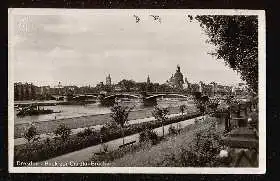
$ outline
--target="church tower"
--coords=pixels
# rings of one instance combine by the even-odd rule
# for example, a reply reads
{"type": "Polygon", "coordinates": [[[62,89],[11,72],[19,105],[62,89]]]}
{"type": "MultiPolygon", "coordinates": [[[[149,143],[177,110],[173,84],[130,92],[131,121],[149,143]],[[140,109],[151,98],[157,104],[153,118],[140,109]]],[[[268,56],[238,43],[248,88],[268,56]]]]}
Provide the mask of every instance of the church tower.
{"type": "Polygon", "coordinates": [[[110,73],[106,78],[106,85],[107,85],[111,86],[111,80],[110,73]]]}
{"type": "Polygon", "coordinates": [[[147,84],[148,84],[152,83],[150,82],[150,78],[148,74],[147,80],[147,84]]]}
{"type": "Polygon", "coordinates": [[[175,75],[174,73],[174,78],[175,88],[179,91],[183,89],[184,79],[183,80],[183,75],[180,70],[180,66],[178,65],[177,64],[177,69],[175,75]]]}

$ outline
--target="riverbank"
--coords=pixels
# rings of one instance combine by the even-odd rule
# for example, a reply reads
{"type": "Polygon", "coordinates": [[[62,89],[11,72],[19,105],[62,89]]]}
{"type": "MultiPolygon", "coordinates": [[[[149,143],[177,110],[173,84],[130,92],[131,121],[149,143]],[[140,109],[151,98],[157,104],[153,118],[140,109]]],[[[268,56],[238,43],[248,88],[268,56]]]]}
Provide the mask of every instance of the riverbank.
{"type": "MultiPolygon", "coordinates": [[[[87,148],[66,154],[41,162],[37,162],[35,166],[40,166],[44,167],[49,166],[56,166],[61,165],[62,167],[65,166],[70,166],[70,164],[84,163],[88,163],[92,162],[98,164],[94,166],[101,166],[103,165],[98,163],[107,162],[109,161],[107,160],[97,160],[96,157],[96,153],[99,153],[102,146],[100,145],[96,145],[87,148]]],[[[104,144],[108,146],[107,148],[109,152],[106,154],[110,154],[110,152],[117,152],[119,151],[123,153],[121,154],[125,154],[128,152],[125,152],[122,148],[120,151],[119,146],[122,145],[123,139],[123,138],[119,138],[105,143],[104,144]]],[[[199,117],[191,119],[180,122],[181,126],[182,134],[184,131],[188,131],[194,129],[195,129],[201,126],[201,122],[200,124],[194,124],[196,118],[197,120],[202,119],[202,117],[199,117]]],[[[143,148],[144,145],[139,146],[139,133],[124,137],[126,143],[132,141],[136,141],[134,147],[143,148]]],[[[154,131],[159,135],[157,136],[162,136],[162,129],[160,126],[159,128],[155,128],[154,131]]],[[[172,136],[167,134],[169,134],[169,129],[168,129],[170,125],[166,125],[165,128],[165,132],[166,138],[172,136]]],[[[110,166],[111,162],[110,164],[106,166],[110,166]]],[[[82,166],[80,165],[75,165],[78,166],[82,166]]],[[[150,149],[151,145],[149,145],[150,149]]],[[[89,166],[93,166],[95,165],[91,165],[89,166]]]]}
{"type": "MultiPolygon", "coordinates": [[[[122,156],[118,158],[118,152],[110,155],[116,155],[114,160],[113,158],[108,156],[101,159],[92,158],[91,161],[107,163],[108,166],[113,167],[184,167],[191,166],[189,167],[200,166],[195,164],[195,158],[188,157],[186,150],[190,150],[191,145],[194,144],[196,135],[196,133],[207,132],[211,126],[211,122],[217,122],[217,118],[209,117],[208,118],[199,122],[195,124],[191,124],[185,127],[181,130],[180,134],[176,135],[170,135],[161,142],[155,145],[145,145],[141,147],[131,151],[130,150],[125,154],[121,154],[122,156]]],[[[221,136],[223,126],[220,123],[215,130],[216,134],[221,136]]]]}
{"type": "MultiPolygon", "coordinates": [[[[50,139],[43,142],[36,142],[24,145],[14,146],[15,153],[15,158],[14,156],[15,161],[35,161],[33,162],[45,160],[76,151],[92,146],[97,145],[103,142],[106,142],[118,139],[124,136],[126,137],[134,134],[138,134],[148,128],[153,129],[161,127],[162,123],[156,120],[153,121],[145,122],[137,124],[133,124],[126,127],[121,130],[118,126],[108,127],[100,131],[96,131],[92,130],[89,134],[83,134],[71,135],[67,140],[57,139],[50,139]]],[[[164,125],[167,125],[191,119],[196,117],[201,116],[201,113],[193,113],[188,115],[183,115],[177,116],[170,118],[164,122],[164,125]]],[[[161,128],[158,129],[161,130],[161,128]]]]}
{"type": "MultiPolygon", "coordinates": [[[[83,131],[88,128],[92,129],[96,131],[100,131],[100,129],[104,126],[102,125],[93,125],[95,126],[85,127],[77,128],[75,129],[71,129],[71,135],[73,135],[78,134],[78,133],[83,131]]],[[[128,126],[129,125],[138,124],[151,121],[153,121],[156,119],[153,117],[146,117],[148,118],[139,119],[129,120],[126,125],[128,126]]],[[[43,141],[49,138],[50,139],[56,138],[57,136],[53,133],[46,133],[48,134],[43,133],[45,134],[40,134],[39,137],[40,138],[39,141],[43,141]]],[[[25,138],[21,137],[22,138],[18,138],[14,139],[14,144],[15,146],[22,145],[28,143],[28,142],[25,138]]],[[[181,113],[176,113],[178,114],[169,114],[167,117],[169,118],[182,115],[181,113]]],[[[186,113],[183,114],[186,115],[186,113]]]]}
{"type": "MultiPolygon", "coordinates": [[[[52,120],[39,122],[40,121],[35,121],[34,124],[37,128],[38,134],[43,134],[52,133],[60,124],[64,124],[71,129],[75,129],[84,127],[88,127],[93,126],[105,124],[107,122],[111,120],[110,113],[106,113],[108,114],[103,114],[87,116],[83,116],[71,118],[68,118],[52,120]]],[[[129,115],[128,120],[132,120],[141,119],[149,117],[153,117],[151,111],[143,110],[135,110],[137,111],[132,111],[129,115]]],[[[20,123],[16,124],[15,122],[14,137],[15,138],[21,138],[30,125],[30,123],[20,123]]],[[[179,113],[179,108],[177,107],[170,107],[169,110],[169,114],[175,114],[179,113]]],[[[187,106],[187,109],[190,113],[195,111],[196,109],[192,106],[187,106]]]]}

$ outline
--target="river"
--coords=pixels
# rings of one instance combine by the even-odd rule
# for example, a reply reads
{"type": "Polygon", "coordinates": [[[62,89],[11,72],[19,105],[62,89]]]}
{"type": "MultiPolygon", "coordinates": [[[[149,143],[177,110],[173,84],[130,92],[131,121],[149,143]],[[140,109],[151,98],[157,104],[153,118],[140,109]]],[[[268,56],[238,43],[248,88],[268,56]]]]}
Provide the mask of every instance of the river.
{"type": "MultiPolygon", "coordinates": [[[[17,117],[16,114],[18,112],[15,108],[14,115],[14,123],[16,124],[29,123],[34,121],[37,122],[53,120],[60,119],[78,117],[84,116],[95,115],[110,113],[110,107],[103,106],[98,103],[92,103],[94,104],[80,105],[66,105],[46,106],[42,106],[39,108],[50,109],[60,113],[47,114],[30,116],[21,117],[17,117]]],[[[188,105],[193,104],[192,100],[188,99],[176,98],[161,98],[157,99],[157,101],[158,106],[167,107],[176,107],[183,104],[188,105]]],[[[134,107],[133,111],[139,110],[152,111],[153,107],[151,106],[144,106],[142,103],[135,99],[130,99],[132,100],[121,100],[122,104],[132,107],[134,107]]],[[[44,101],[42,102],[46,102],[48,101],[44,101]]]]}

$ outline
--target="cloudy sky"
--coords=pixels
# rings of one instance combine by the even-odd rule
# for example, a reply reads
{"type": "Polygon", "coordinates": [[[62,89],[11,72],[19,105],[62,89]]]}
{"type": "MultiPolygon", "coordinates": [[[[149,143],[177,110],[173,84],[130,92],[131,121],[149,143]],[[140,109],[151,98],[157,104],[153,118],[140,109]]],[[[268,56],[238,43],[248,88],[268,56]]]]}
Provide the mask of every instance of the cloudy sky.
{"type": "Polygon", "coordinates": [[[188,22],[185,14],[181,13],[157,13],[161,18],[161,23],[152,19],[153,12],[113,11],[107,11],[105,12],[93,10],[89,13],[81,10],[68,10],[67,13],[56,13],[56,11],[42,12],[36,14],[29,9],[29,13],[10,13],[9,45],[12,55],[10,61],[13,62],[14,81],[32,82],[38,85],[57,85],[59,81],[64,85],[76,85],[80,86],[89,85],[94,85],[101,81],[105,81],[106,75],[110,73],[114,84],[122,79],[132,79],[136,81],[146,81],[147,75],[150,75],[151,81],[162,83],[166,81],[176,69],[177,64],[181,65],[181,70],[185,77],[191,82],[195,82],[202,81],[207,83],[214,81],[224,84],[231,84],[240,82],[239,74],[226,67],[222,60],[217,60],[207,53],[213,51],[214,48],[205,42],[207,37],[196,22],[188,22]],[[135,22],[134,13],[141,18],[139,23],[135,22]]]}

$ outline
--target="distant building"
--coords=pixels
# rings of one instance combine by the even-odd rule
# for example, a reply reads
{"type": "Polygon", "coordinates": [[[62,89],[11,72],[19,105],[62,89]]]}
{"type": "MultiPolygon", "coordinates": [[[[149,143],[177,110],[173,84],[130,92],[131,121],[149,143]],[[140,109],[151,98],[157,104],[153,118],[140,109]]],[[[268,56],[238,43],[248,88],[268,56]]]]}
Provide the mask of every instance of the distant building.
{"type": "Polygon", "coordinates": [[[20,83],[15,83],[14,86],[14,100],[29,100],[36,99],[37,93],[36,95],[38,87],[34,85],[31,83],[24,83],[18,82],[20,83]]]}
{"type": "Polygon", "coordinates": [[[168,81],[167,80],[167,84],[173,88],[177,91],[181,91],[183,90],[184,78],[183,74],[181,72],[180,67],[181,66],[177,65],[177,69],[174,75],[172,73],[172,75],[168,81]]]}
{"type": "Polygon", "coordinates": [[[188,90],[186,91],[190,91],[190,84],[187,79],[186,77],[185,79],[185,83],[183,85],[183,89],[188,90]]]}
{"type": "Polygon", "coordinates": [[[97,84],[96,87],[99,91],[103,91],[105,87],[104,86],[103,82],[101,82],[97,84]]]}
{"type": "Polygon", "coordinates": [[[232,93],[236,95],[246,95],[248,92],[248,86],[244,83],[238,83],[238,84],[233,86],[232,89],[232,93]]]}
{"type": "Polygon", "coordinates": [[[38,88],[39,92],[38,90],[38,94],[43,95],[51,94],[50,93],[50,88],[51,90],[50,86],[42,86],[38,88]]]}
{"type": "Polygon", "coordinates": [[[106,85],[111,86],[111,80],[110,73],[106,78],[106,85]]]}
{"type": "Polygon", "coordinates": [[[211,82],[210,84],[206,84],[201,81],[197,84],[188,83],[189,87],[189,91],[193,93],[195,92],[199,92],[204,95],[212,96],[217,95],[227,95],[231,93],[231,88],[230,86],[220,85],[215,82],[211,82]]]}
{"type": "Polygon", "coordinates": [[[206,84],[201,81],[199,83],[199,88],[198,92],[202,93],[204,95],[212,96],[213,94],[213,85],[209,84],[211,85],[206,84]]]}
{"type": "Polygon", "coordinates": [[[148,74],[147,80],[147,84],[150,84],[151,83],[149,75],[148,74]]]}

